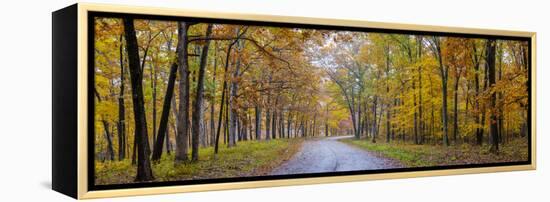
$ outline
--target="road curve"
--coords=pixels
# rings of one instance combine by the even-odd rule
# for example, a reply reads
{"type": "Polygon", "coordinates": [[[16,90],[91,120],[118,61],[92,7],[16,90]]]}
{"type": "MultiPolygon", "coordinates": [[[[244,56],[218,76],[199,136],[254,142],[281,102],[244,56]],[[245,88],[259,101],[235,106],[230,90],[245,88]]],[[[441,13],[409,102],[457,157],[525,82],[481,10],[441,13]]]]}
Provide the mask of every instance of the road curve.
{"type": "Polygon", "coordinates": [[[372,153],[349,145],[338,141],[339,139],[350,138],[354,136],[340,136],[334,137],[309,139],[304,142],[299,152],[295,154],[292,158],[273,170],[270,174],[275,175],[314,173],[365,170],[371,170],[395,168],[403,167],[396,161],[389,159],[378,157],[372,153]]]}

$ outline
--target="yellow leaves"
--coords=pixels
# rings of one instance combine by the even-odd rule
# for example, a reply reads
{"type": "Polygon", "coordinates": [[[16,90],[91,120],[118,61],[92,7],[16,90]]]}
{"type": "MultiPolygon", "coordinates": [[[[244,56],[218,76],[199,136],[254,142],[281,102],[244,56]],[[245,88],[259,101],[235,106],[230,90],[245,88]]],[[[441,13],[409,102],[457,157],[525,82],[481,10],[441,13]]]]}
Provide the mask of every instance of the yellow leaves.
{"type": "Polygon", "coordinates": [[[123,29],[122,22],[120,19],[114,18],[105,18],[101,17],[103,18],[96,18],[94,21],[95,25],[94,27],[95,31],[94,33],[96,37],[100,37],[100,38],[104,35],[118,35],[123,34],[123,29]]]}
{"type": "MultiPolygon", "coordinates": [[[[323,120],[332,128],[348,129],[352,127],[348,105],[352,98],[354,107],[361,106],[364,113],[372,120],[375,108],[379,122],[385,122],[386,112],[390,110],[391,122],[397,130],[412,131],[414,127],[413,117],[422,109],[423,116],[421,121],[430,127],[435,137],[441,137],[443,90],[448,91],[449,120],[455,116],[452,108],[454,101],[454,82],[458,83],[457,98],[460,135],[472,134],[475,129],[484,126],[473,121],[474,116],[496,111],[487,108],[488,96],[495,93],[500,94],[496,105],[504,110],[500,113],[511,127],[517,128],[522,121],[524,107],[528,105],[527,94],[528,71],[525,66],[526,43],[513,41],[497,41],[498,59],[496,66],[499,73],[496,84],[485,87],[487,79],[483,47],[486,39],[423,36],[399,34],[357,32],[222,24],[214,24],[212,37],[218,38],[212,41],[207,64],[205,96],[209,106],[221,106],[222,83],[226,82],[229,90],[234,85],[239,86],[236,95],[232,95],[230,106],[241,116],[250,115],[253,108],[257,106],[299,115],[301,118],[323,120]],[[449,70],[443,75],[447,81],[447,90],[442,87],[443,80],[439,66],[439,53],[432,43],[439,43],[443,65],[449,70]],[[238,35],[241,39],[228,49],[238,35]]],[[[177,41],[177,23],[172,21],[136,20],[140,60],[145,60],[143,81],[147,116],[152,114],[151,106],[154,102],[160,107],[165,92],[170,64],[174,61],[177,41]],[[158,76],[156,100],[152,99],[153,76],[158,76]]],[[[104,101],[96,109],[98,115],[111,121],[117,118],[117,97],[120,85],[120,51],[122,27],[119,19],[104,18],[96,20],[95,57],[95,86],[104,101]]],[[[200,40],[189,44],[190,96],[194,100],[200,47],[206,41],[200,40]]],[[[197,23],[189,28],[189,39],[204,37],[206,23],[197,23]]],[[[125,99],[126,109],[131,109],[131,99],[125,99]]],[[[128,95],[129,80],[125,80],[128,95]]],[[[133,110],[127,110],[127,115],[133,110]]]]}

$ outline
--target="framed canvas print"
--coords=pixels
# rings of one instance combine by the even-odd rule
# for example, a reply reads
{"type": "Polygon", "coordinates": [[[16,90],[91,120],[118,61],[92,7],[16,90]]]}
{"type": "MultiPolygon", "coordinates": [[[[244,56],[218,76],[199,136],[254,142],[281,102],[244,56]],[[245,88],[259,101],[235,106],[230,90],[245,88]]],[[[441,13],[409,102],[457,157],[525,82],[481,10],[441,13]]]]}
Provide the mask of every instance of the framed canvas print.
{"type": "Polygon", "coordinates": [[[53,12],[53,163],[52,184],[54,190],[78,199],[306,184],[535,169],[535,33],[529,32],[430,26],[312,18],[205,12],[186,10],[92,4],[77,4],[53,12]]]}

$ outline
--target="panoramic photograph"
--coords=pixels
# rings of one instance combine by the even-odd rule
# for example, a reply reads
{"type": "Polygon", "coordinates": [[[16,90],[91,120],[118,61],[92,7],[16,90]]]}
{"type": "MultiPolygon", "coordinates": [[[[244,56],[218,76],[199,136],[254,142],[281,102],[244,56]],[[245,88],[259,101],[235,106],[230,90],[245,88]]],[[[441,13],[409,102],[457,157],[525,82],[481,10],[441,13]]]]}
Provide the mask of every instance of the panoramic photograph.
{"type": "Polygon", "coordinates": [[[213,22],[191,19],[182,21],[103,17],[95,17],[93,21],[93,92],[93,155],[93,185],[113,185],[158,182],[173,182],[254,177],[383,170],[495,165],[529,161],[530,121],[530,72],[528,40],[500,37],[410,33],[404,31],[372,32],[368,30],[318,27],[301,28],[297,25],[262,26],[244,23],[213,22]]]}

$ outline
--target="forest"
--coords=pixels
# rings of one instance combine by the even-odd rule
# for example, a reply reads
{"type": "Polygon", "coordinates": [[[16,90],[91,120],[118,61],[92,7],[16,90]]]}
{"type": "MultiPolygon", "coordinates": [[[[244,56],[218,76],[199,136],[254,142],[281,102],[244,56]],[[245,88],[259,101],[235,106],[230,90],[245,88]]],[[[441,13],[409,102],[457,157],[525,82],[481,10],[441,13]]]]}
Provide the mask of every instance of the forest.
{"type": "Polygon", "coordinates": [[[402,167],[527,161],[529,130],[529,71],[530,73],[528,41],[493,37],[479,38],[464,36],[424,35],[315,29],[141,19],[96,17],[94,21],[94,88],[95,184],[105,184],[202,179],[268,175],[279,167],[295,160],[311,141],[325,141],[327,137],[350,137],[339,139],[329,139],[344,145],[376,154],[377,158],[392,159],[402,167]]]}

